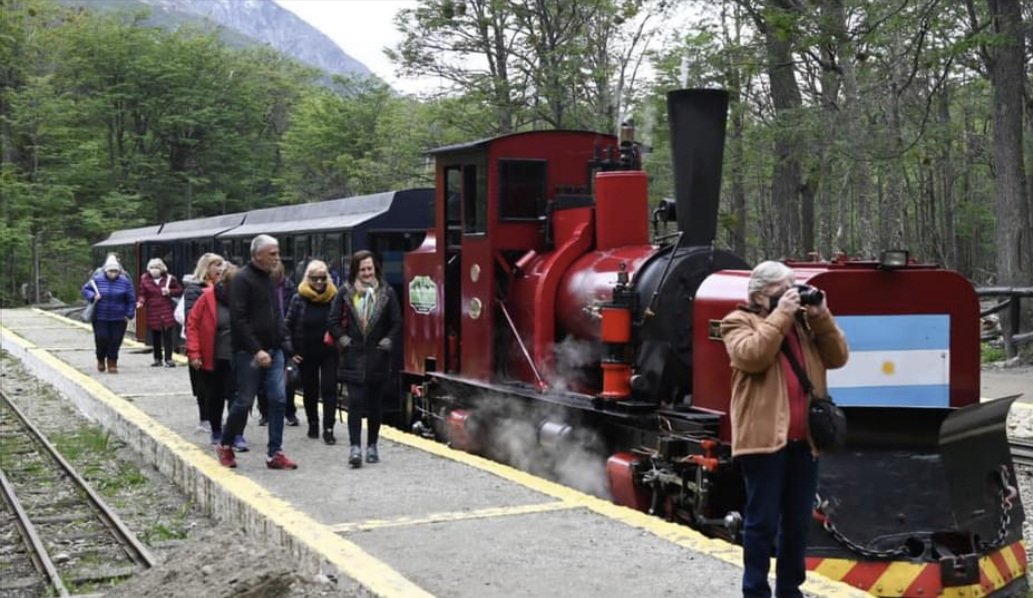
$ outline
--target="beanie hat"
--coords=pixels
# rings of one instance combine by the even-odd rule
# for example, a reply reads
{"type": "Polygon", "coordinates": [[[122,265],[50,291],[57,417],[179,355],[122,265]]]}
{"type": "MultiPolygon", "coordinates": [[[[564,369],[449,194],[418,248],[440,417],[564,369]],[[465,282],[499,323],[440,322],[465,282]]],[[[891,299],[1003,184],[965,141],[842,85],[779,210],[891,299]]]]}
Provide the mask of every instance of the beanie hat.
{"type": "Polygon", "coordinates": [[[107,258],[102,267],[103,272],[114,271],[112,270],[121,272],[122,268],[117,259],[115,255],[111,254],[107,256],[107,258]]]}

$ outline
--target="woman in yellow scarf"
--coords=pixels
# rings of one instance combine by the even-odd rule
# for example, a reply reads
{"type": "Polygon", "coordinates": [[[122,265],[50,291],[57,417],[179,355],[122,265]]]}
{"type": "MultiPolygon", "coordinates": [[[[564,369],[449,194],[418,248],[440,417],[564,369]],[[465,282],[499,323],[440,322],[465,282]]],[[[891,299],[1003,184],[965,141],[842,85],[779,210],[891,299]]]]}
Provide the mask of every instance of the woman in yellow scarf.
{"type": "MultiPolygon", "coordinates": [[[[331,305],[338,290],[329,277],[327,264],[319,260],[312,260],[306,267],[304,278],[290,302],[285,319],[290,335],[292,359],[299,368],[306,415],[308,420],[308,438],[319,438],[318,399],[322,398],[323,407],[322,430],[324,442],[329,445],[335,444],[334,427],[337,398],[337,380],[336,375],[337,351],[323,342],[327,330],[331,305]]],[[[293,401],[293,396],[289,395],[287,401],[293,401]]]]}

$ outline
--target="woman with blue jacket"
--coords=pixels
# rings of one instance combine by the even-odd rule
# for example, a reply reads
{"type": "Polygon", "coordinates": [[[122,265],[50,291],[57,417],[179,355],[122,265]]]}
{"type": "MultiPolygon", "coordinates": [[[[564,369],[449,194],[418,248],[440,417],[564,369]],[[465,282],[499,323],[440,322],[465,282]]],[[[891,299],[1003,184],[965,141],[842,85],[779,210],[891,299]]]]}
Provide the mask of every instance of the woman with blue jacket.
{"type": "Polygon", "coordinates": [[[92,321],[94,333],[97,359],[97,371],[104,372],[117,373],[118,353],[124,338],[128,321],[135,317],[136,295],[132,284],[114,255],[109,254],[104,264],[82,288],[82,294],[86,301],[95,304],[92,321]]]}

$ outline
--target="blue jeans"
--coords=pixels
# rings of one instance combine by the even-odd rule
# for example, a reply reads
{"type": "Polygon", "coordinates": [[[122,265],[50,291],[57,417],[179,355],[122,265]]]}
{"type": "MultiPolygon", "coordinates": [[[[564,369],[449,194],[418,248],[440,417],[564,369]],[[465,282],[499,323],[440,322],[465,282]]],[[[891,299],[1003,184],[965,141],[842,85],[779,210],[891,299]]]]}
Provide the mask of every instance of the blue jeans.
{"type": "Polygon", "coordinates": [[[738,458],[745,477],[747,493],[743,536],[744,572],[742,587],[744,598],[771,598],[771,589],[767,580],[773,546],[776,550],[776,598],[802,598],[799,587],[806,578],[805,556],[807,536],[816,492],[818,463],[807,442],[792,442],[775,453],[747,455],[738,458]]]}
{"type": "Polygon", "coordinates": [[[260,387],[264,386],[268,402],[268,447],[267,454],[271,457],[282,450],[282,443],[286,397],[285,388],[285,371],[284,356],[282,350],[269,350],[272,362],[268,368],[260,368],[253,365],[254,356],[246,352],[235,352],[233,356],[233,365],[237,386],[228,418],[222,430],[222,442],[224,446],[232,444],[234,438],[242,433],[246,423],[246,419],[260,387]]]}
{"type": "Polygon", "coordinates": [[[123,319],[109,321],[95,319],[92,323],[94,332],[96,357],[98,361],[108,359],[117,362],[119,355],[119,350],[123,342],[127,327],[127,321],[123,319]]]}

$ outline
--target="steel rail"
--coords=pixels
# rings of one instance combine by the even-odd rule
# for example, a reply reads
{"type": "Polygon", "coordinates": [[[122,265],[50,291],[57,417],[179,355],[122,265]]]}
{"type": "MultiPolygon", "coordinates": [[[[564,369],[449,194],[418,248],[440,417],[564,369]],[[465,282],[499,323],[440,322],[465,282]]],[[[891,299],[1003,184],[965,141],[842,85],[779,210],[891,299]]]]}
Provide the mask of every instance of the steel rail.
{"type": "Polygon", "coordinates": [[[1009,444],[1014,463],[1020,465],[1033,467],[1033,442],[1017,440],[1009,440],[1009,444]]]}
{"type": "Polygon", "coordinates": [[[0,389],[0,398],[8,405],[34,437],[60,466],[69,477],[84,493],[95,512],[112,534],[120,543],[131,560],[139,566],[146,568],[152,568],[157,561],[150,552],[125,525],[118,516],[93,489],[75,470],[72,466],[31,422],[23,412],[11,401],[6,392],[0,389]]]}
{"type": "Polygon", "coordinates": [[[35,528],[17,497],[13,488],[2,469],[0,469],[0,489],[2,489],[2,498],[14,514],[16,525],[28,551],[30,557],[37,570],[48,579],[51,585],[60,597],[68,597],[70,594],[47,551],[35,528]]]}

